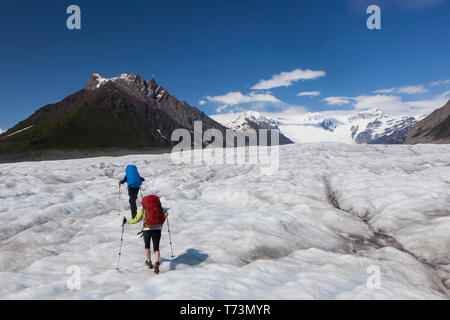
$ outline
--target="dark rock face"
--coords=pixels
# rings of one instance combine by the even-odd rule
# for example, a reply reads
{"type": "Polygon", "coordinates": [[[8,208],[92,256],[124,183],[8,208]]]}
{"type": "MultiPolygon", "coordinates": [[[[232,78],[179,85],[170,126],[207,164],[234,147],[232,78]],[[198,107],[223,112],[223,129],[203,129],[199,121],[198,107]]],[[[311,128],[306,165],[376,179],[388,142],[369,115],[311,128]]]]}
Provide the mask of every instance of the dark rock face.
{"type": "Polygon", "coordinates": [[[387,126],[381,133],[375,134],[374,131],[381,127],[384,124],[378,119],[373,121],[368,124],[366,130],[358,134],[355,138],[355,142],[359,144],[401,144],[405,142],[406,136],[409,131],[414,125],[416,123],[416,119],[413,117],[408,117],[400,120],[394,121],[388,121],[387,126]]]}
{"type": "Polygon", "coordinates": [[[185,101],[180,101],[176,98],[172,96],[162,87],[157,84],[154,79],[144,80],[141,75],[133,74],[123,74],[118,77],[107,79],[103,78],[99,75],[94,73],[85,87],[88,90],[95,90],[107,84],[112,85],[134,97],[146,103],[167,113],[171,118],[182,126],[193,131],[193,121],[203,121],[203,130],[214,128],[224,131],[225,129],[223,126],[207,116],[202,112],[196,108],[189,106],[185,101]]]}
{"type": "Polygon", "coordinates": [[[320,124],[320,125],[322,128],[331,132],[333,132],[336,128],[339,122],[338,120],[332,118],[330,119],[324,119],[320,124]]]}
{"type": "Polygon", "coordinates": [[[410,144],[423,143],[450,143],[450,99],[445,106],[437,109],[424,119],[418,122],[409,132],[406,138],[406,143],[410,144]]]}
{"type": "Polygon", "coordinates": [[[404,142],[407,134],[417,121],[416,117],[408,116],[399,116],[391,117],[385,114],[380,109],[368,110],[370,111],[360,112],[347,118],[350,123],[361,120],[369,120],[368,124],[353,124],[350,129],[353,141],[358,144],[400,144],[404,142]]]}
{"type": "Polygon", "coordinates": [[[109,148],[139,149],[144,148],[166,148],[172,145],[170,138],[173,131],[178,128],[193,129],[193,122],[199,120],[203,122],[204,129],[215,128],[224,131],[224,127],[207,116],[199,110],[179,101],[153,80],[146,81],[139,75],[132,74],[106,79],[97,74],[93,74],[85,88],[69,96],[60,102],[42,107],[31,116],[10,129],[5,133],[0,135],[0,155],[4,155],[31,152],[45,150],[99,150],[109,148]]]}
{"type": "Polygon", "coordinates": [[[382,135],[372,140],[371,144],[401,144],[405,142],[406,136],[410,129],[414,126],[417,121],[414,117],[409,117],[391,124],[391,126],[385,129],[382,135]]]}

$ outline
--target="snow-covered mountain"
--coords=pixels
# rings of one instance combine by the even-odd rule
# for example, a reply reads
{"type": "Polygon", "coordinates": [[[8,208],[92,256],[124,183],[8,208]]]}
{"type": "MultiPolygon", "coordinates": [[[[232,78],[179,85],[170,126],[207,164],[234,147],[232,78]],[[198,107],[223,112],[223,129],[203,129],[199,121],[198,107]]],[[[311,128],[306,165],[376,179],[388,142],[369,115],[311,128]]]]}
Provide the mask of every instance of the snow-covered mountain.
{"type": "MultiPolygon", "coordinates": [[[[255,130],[257,132],[262,129],[266,129],[268,131],[268,135],[270,138],[270,130],[279,130],[278,124],[279,125],[278,121],[268,117],[262,115],[261,113],[253,111],[249,111],[239,114],[237,118],[232,121],[223,125],[229,128],[239,131],[245,132],[251,129],[255,130]]],[[[289,144],[294,142],[287,138],[280,130],[279,138],[279,142],[282,146],[282,144],[289,144]]]]}
{"type": "Polygon", "coordinates": [[[256,123],[260,127],[266,129],[278,129],[278,121],[264,116],[260,113],[255,111],[248,111],[241,114],[235,119],[232,122],[228,123],[227,127],[232,128],[236,130],[241,130],[245,131],[252,128],[250,121],[251,122],[256,123]]]}
{"type": "Polygon", "coordinates": [[[297,143],[322,142],[337,142],[363,144],[396,144],[404,142],[407,132],[414,126],[416,122],[424,118],[424,115],[414,116],[391,116],[384,113],[378,109],[375,109],[356,113],[347,111],[307,113],[302,114],[294,113],[265,113],[245,112],[241,114],[216,115],[211,117],[220,122],[225,126],[237,129],[244,130],[248,128],[244,120],[251,119],[265,125],[279,128],[281,132],[289,139],[297,143]]]}
{"type": "Polygon", "coordinates": [[[450,145],[390,145],[380,148],[368,145],[322,144],[286,144],[279,148],[280,168],[271,176],[263,176],[260,165],[181,164],[171,161],[171,155],[132,155],[124,157],[105,157],[75,160],[0,164],[0,299],[300,299],[449,299],[450,277],[450,168],[448,164],[450,145]],[[144,264],[144,243],[138,235],[141,225],[126,225],[119,272],[116,268],[120,245],[122,216],[130,216],[128,197],[118,198],[117,181],[122,178],[126,164],[136,164],[145,179],[143,194],[159,194],[164,206],[170,207],[170,227],[175,257],[171,258],[167,224],[163,229],[161,241],[161,274],[155,275],[144,264]],[[77,290],[66,285],[74,282],[75,270],[79,270],[80,286],[77,290]]]}

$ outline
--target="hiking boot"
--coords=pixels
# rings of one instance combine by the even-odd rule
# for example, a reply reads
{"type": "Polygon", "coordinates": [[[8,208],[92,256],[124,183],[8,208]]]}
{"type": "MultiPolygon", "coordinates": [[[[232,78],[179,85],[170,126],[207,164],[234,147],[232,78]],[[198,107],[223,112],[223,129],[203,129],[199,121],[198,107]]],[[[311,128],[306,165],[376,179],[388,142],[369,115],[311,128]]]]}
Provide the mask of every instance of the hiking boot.
{"type": "Polygon", "coordinates": [[[160,263],[158,262],[156,262],[155,266],[154,273],[158,274],[159,273],[159,269],[160,263]]]}
{"type": "Polygon", "coordinates": [[[153,269],[153,266],[151,260],[150,262],[146,260],[145,263],[148,267],[149,269],[153,269]]]}

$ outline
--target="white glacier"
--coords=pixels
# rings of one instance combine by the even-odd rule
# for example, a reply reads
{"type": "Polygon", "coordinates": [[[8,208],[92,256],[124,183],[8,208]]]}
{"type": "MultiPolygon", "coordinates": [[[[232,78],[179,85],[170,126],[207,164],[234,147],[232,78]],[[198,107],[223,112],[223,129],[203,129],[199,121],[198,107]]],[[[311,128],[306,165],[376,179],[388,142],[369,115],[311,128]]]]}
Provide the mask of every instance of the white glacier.
{"type": "Polygon", "coordinates": [[[356,112],[353,110],[343,111],[341,110],[305,113],[299,113],[289,109],[283,112],[262,112],[248,111],[240,113],[217,114],[210,117],[227,127],[239,130],[246,130],[245,119],[247,118],[257,123],[268,124],[279,129],[281,133],[291,140],[296,143],[338,142],[351,144],[358,143],[364,144],[369,142],[382,143],[387,143],[383,140],[390,140],[397,135],[404,136],[406,131],[416,122],[424,118],[424,115],[407,115],[403,116],[399,115],[392,116],[384,113],[378,109],[356,112]],[[378,139],[382,140],[377,142],[378,139]]]}
{"type": "Polygon", "coordinates": [[[169,155],[141,155],[121,157],[104,157],[75,160],[0,164],[0,299],[403,299],[449,299],[450,267],[450,145],[381,146],[318,143],[280,146],[280,170],[273,175],[263,176],[258,165],[220,165],[174,164],[169,155]],[[126,191],[118,200],[117,181],[123,177],[125,165],[136,164],[145,179],[144,194],[155,193],[161,196],[163,205],[170,208],[170,225],[175,258],[171,259],[167,228],[163,230],[161,242],[162,263],[160,275],[155,275],[144,266],[143,240],[136,235],[140,226],[126,226],[122,251],[121,272],[115,270],[120,242],[121,216],[130,216],[126,191]],[[77,265],[81,271],[81,290],[72,290],[66,286],[68,266],[77,265]],[[367,287],[371,265],[380,269],[380,287],[376,289],[367,287]]]}

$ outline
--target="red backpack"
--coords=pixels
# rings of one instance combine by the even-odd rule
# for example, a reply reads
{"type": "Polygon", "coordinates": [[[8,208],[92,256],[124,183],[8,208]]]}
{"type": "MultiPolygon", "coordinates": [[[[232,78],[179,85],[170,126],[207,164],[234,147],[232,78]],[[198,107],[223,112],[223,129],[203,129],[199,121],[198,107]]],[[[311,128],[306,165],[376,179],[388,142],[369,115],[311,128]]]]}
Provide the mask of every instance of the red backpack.
{"type": "Polygon", "coordinates": [[[144,227],[157,228],[161,227],[165,220],[164,214],[159,197],[151,195],[143,198],[142,203],[144,210],[144,227]]]}

